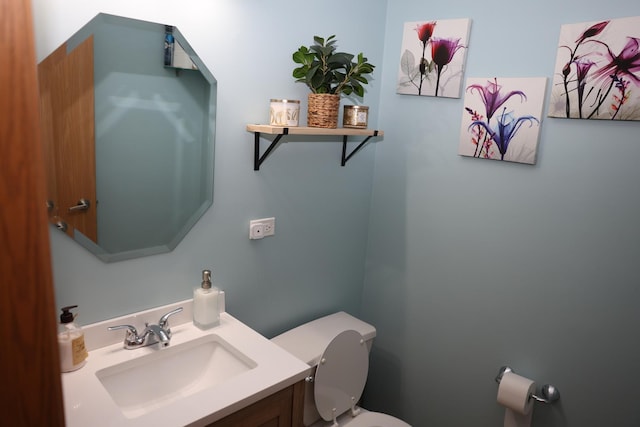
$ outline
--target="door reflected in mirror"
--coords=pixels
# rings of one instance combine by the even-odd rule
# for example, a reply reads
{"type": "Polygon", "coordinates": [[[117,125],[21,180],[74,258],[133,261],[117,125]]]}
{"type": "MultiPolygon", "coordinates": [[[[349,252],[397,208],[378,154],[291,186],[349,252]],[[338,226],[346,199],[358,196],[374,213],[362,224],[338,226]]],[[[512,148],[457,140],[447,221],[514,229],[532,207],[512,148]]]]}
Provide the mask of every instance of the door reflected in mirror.
{"type": "Polygon", "coordinates": [[[213,202],[213,171],[216,103],[216,80],[176,27],[103,14],[99,14],[38,65],[44,150],[47,158],[47,204],[50,222],[105,262],[111,262],[172,251],[213,202]]]}

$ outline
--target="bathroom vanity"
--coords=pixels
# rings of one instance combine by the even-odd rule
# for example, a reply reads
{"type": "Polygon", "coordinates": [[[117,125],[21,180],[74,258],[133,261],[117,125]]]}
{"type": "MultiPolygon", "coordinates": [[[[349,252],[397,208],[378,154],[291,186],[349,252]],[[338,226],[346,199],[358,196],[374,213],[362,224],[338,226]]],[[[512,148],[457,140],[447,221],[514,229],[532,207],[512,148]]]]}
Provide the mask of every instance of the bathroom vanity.
{"type": "Polygon", "coordinates": [[[133,426],[137,427],[166,426],[220,427],[235,426],[301,426],[304,395],[304,380],[310,373],[310,367],[224,311],[219,326],[203,331],[192,324],[191,299],[162,307],[89,325],[84,328],[86,346],[90,353],[86,365],[77,371],[62,374],[66,426],[133,426]],[[139,329],[155,322],[165,314],[180,307],[184,309],[170,318],[171,337],[169,345],[162,348],[157,344],[132,350],[124,349],[123,342],[125,332],[121,330],[110,331],[106,328],[121,325],[132,325],[139,329]]]}

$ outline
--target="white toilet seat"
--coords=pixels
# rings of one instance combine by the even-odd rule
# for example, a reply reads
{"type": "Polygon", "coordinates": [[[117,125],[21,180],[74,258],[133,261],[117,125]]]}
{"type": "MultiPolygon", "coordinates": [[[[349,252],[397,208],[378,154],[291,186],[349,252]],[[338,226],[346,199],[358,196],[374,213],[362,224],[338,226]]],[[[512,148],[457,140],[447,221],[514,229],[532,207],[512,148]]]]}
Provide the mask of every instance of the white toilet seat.
{"type": "Polygon", "coordinates": [[[329,344],[322,355],[315,374],[314,383],[315,404],[318,412],[324,420],[330,421],[344,413],[351,410],[360,399],[367,379],[369,363],[367,346],[361,334],[353,330],[346,330],[337,335],[329,344]]]}
{"type": "Polygon", "coordinates": [[[410,425],[401,420],[386,414],[375,412],[362,412],[361,414],[340,424],[341,427],[411,427],[410,425]]]}
{"type": "MultiPolygon", "coordinates": [[[[362,410],[362,411],[358,416],[354,417],[347,413],[338,418],[338,423],[340,427],[411,427],[411,425],[401,420],[386,414],[362,410]]],[[[311,427],[325,427],[330,426],[331,423],[323,420],[320,420],[311,427]]]]}
{"type": "Polygon", "coordinates": [[[314,391],[316,408],[324,421],[313,425],[330,425],[336,415],[339,427],[411,427],[410,425],[394,417],[382,413],[372,412],[359,408],[357,416],[352,416],[352,409],[360,399],[363,392],[368,374],[369,362],[369,353],[365,340],[359,332],[352,330],[346,330],[337,335],[329,344],[322,355],[314,376],[314,391]]]}

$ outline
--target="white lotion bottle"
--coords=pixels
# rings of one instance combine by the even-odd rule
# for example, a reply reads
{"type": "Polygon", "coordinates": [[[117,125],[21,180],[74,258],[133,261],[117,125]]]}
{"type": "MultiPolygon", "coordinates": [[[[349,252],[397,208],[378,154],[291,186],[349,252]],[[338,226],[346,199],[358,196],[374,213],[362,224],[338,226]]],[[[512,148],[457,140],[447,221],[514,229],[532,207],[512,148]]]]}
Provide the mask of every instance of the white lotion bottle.
{"type": "Polygon", "coordinates": [[[212,286],[210,270],[203,270],[201,286],[194,290],[193,299],[193,323],[199,328],[205,330],[218,325],[220,321],[220,290],[216,287],[212,286]]]}
{"type": "Polygon", "coordinates": [[[69,311],[78,306],[72,306],[63,307],[59,325],[58,338],[61,368],[61,372],[70,372],[79,369],[85,365],[88,354],[85,347],[84,338],[84,333],[80,327],[74,322],[75,316],[69,311]]]}

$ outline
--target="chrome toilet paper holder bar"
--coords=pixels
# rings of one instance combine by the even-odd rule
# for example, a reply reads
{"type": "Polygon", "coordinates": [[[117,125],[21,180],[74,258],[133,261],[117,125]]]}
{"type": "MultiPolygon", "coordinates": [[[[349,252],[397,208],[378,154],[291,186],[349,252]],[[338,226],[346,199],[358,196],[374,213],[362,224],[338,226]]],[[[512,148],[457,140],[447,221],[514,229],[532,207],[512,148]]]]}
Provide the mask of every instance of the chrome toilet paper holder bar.
{"type": "MultiPolygon", "coordinates": [[[[546,403],[553,403],[560,399],[560,393],[558,389],[554,386],[550,384],[546,384],[541,387],[541,397],[535,394],[531,394],[530,397],[539,402],[546,403]]],[[[495,377],[495,381],[499,384],[501,381],[504,374],[510,372],[515,373],[509,366],[502,366],[499,371],[497,376],[495,377]]]]}

